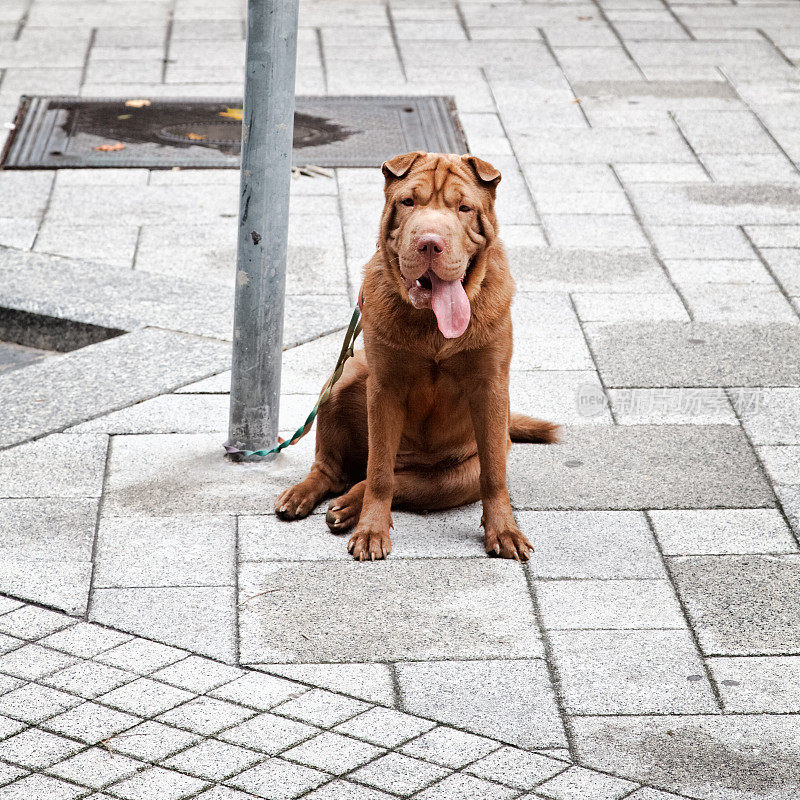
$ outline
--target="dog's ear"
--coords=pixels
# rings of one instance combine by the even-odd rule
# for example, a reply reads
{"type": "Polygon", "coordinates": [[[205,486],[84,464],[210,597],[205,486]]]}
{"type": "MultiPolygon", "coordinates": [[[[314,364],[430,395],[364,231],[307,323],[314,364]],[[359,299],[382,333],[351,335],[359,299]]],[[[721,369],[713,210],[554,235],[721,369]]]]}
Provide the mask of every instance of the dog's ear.
{"type": "Polygon", "coordinates": [[[482,183],[490,187],[493,191],[501,179],[501,173],[491,164],[475,156],[469,155],[461,155],[462,160],[469,165],[482,183]]]}
{"type": "Polygon", "coordinates": [[[387,186],[391,181],[404,177],[407,174],[416,160],[426,154],[421,151],[415,151],[409,153],[403,154],[386,161],[382,165],[382,172],[386,179],[387,186]]]}

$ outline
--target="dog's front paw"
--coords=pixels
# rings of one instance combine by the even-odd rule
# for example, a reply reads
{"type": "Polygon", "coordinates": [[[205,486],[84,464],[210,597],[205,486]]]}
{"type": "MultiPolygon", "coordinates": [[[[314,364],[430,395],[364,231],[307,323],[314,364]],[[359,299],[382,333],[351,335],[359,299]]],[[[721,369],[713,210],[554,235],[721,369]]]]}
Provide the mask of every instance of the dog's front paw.
{"type": "Polygon", "coordinates": [[[384,530],[360,526],[355,529],[348,542],[348,550],[354,558],[360,561],[385,559],[391,551],[391,541],[388,528],[384,530]]]}
{"type": "Polygon", "coordinates": [[[486,552],[490,555],[526,562],[534,550],[533,546],[521,531],[513,523],[497,529],[486,528],[484,536],[486,552]]]}
{"type": "Polygon", "coordinates": [[[275,512],[279,518],[288,521],[305,518],[312,512],[317,503],[317,492],[304,481],[289,488],[280,494],[275,503],[275,512]]]}

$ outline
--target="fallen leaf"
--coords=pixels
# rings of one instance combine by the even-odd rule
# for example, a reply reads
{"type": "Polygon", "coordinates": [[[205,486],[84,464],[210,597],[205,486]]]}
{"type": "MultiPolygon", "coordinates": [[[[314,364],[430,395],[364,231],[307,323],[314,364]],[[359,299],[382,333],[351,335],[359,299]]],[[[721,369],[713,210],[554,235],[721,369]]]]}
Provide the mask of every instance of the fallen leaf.
{"type": "Polygon", "coordinates": [[[576,98],[571,102],[580,104],[581,103],[581,99],[580,98],[576,98]]]}
{"type": "Polygon", "coordinates": [[[133,116],[130,114],[122,114],[124,115],[118,115],[116,119],[123,120],[129,119],[133,116]]]}
{"type": "Polygon", "coordinates": [[[118,141],[112,144],[104,144],[93,148],[97,151],[105,152],[118,151],[124,149],[125,145],[121,142],[118,141]]]}
{"type": "Polygon", "coordinates": [[[199,141],[207,139],[207,136],[191,132],[187,134],[187,138],[194,141],[199,141]]]}
{"type": "Polygon", "coordinates": [[[130,107],[136,108],[140,108],[151,105],[151,101],[149,99],[140,98],[136,99],[132,99],[125,102],[125,106],[130,107]]]}
{"type": "Polygon", "coordinates": [[[243,119],[243,109],[226,107],[226,111],[222,112],[219,112],[219,116],[240,121],[244,120],[243,119]]]}

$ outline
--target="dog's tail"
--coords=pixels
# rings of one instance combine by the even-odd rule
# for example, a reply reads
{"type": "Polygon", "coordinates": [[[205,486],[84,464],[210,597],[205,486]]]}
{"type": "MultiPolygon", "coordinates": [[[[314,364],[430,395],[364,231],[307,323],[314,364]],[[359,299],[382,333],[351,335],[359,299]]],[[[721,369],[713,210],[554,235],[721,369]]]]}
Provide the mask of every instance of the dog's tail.
{"type": "Polygon", "coordinates": [[[510,417],[510,437],[512,442],[523,443],[553,443],[558,441],[558,428],[557,424],[534,418],[519,413],[511,412],[510,417]]]}

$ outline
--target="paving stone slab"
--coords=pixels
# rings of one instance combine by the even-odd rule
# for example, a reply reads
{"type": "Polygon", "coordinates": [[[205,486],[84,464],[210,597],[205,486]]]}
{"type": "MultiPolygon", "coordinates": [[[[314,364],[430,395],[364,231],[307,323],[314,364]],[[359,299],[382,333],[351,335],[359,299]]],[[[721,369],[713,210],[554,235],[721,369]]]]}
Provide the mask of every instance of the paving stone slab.
{"type": "Polygon", "coordinates": [[[665,575],[660,556],[644,515],[638,512],[618,511],[519,511],[516,516],[519,524],[535,547],[535,554],[526,567],[534,578],[659,578],[665,575]]]}
{"type": "Polygon", "coordinates": [[[624,718],[586,717],[573,719],[573,728],[579,757],[583,764],[612,771],[622,777],[633,777],[658,788],[706,800],[792,800],[800,790],[800,746],[797,735],[799,720],[794,715],[701,716],[637,716],[624,718]]]}
{"type": "Polygon", "coordinates": [[[705,654],[733,655],[800,654],[800,625],[796,611],[800,573],[800,556],[747,555],[743,556],[692,556],[670,558],[670,564],[677,588],[705,654]]]}
{"type": "Polygon", "coordinates": [[[105,517],[99,521],[94,558],[95,562],[94,587],[99,588],[189,586],[218,586],[232,583],[235,569],[235,525],[232,517],[195,516],[182,517],[105,517]]]}
{"type": "Polygon", "coordinates": [[[607,248],[594,250],[557,248],[541,248],[512,246],[507,248],[512,272],[520,291],[580,291],[623,292],[665,292],[670,290],[669,283],[657,261],[651,253],[645,249],[607,248]]]}
{"type": "MultiPolygon", "coordinates": [[[[545,662],[541,660],[488,660],[484,661],[451,661],[404,663],[398,664],[397,669],[404,706],[409,712],[432,718],[470,732],[527,748],[564,746],[565,734],[557,709],[545,662]]],[[[414,750],[406,747],[404,753],[414,750]]]]}
{"type": "Polygon", "coordinates": [[[661,580],[619,580],[615,579],[593,580],[561,580],[536,582],[536,594],[539,602],[544,627],[549,630],[590,629],[656,629],[683,628],[685,623],[670,583],[665,577],[661,580]]]}
{"type": "Polygon", "coordinates": [[[728,555],[754,553],[786,553],[797,552],[798,545],[780,512],[775,509],[708,509],[687,511],[675,510],[651,511],[650,516],[662,550],[667,555],[728,555]]]}
{"type": "Polygon", "coordinates": [[[389,665],[370,663],[343,663],[339,664],[274,664],[266,665],[262,668],[273,674],[284,676],[300,682],[306,683],[386,706],[395,706],[397,699],[391,671],[389,665]]]}
{"type": "Polygon", "coordinates": [[[715,713],[719,710],[702,664],[688,631],[603,630],[599,631],[553,631],[550,636],[567,712],[573,715],[599,714],[686,713],[715,713]]]}
{"type": "Polygon", "coordinates": [[[225,460],[222,446],[224,438],[216,434],[182,434],[116,437],[113,444],[105,493],[104,512],[114,516],[210,514],[273,514],[275,499],[282,490],[304,478],[313,462],[314,436],[308,436],[296,445],[283,451],[272,462],[235,463],[225,460]]]}
{"type": "Polygon", "coordinates": [[[273,563],[243,563],[239,577],[240,658],[245,664],[267,664],[277,660],[298,662],[339,662],[488,657],[533,657],[543,652],[521,566],[497,560],[436,559],[354,564],[333,562],[273,563]],[[369,607],[369,626],[358,622],[369,607]],[[383,631],[381,637],[373,636],[372,625],[383,631]],[[281,590],[260,594],[275,587],[281,590]]]}
{"type": "Polygon", "coordinates": [[[172,389],[214,373],[229,365],[230,349],[226,343],[162,330],[144,329],[47,360],[0,376],[0,446],[6,446],[78,423],[172,389]]]}
{"type": "Polygon", "coordinates": [[[798,675],[800,671],[800,656],[777,656],[773,657],[724,657],[710,658],[707,662],[713,673],[727,711],[741,713],[797,713],[800,709],[800,693],[798,689],[798,675]]]}
{"type": "Polygon", "coordinates": [[[487,560],[445,560],[390,562],[378,564],[244,564],[239,577],[242,663],[265,664],[279,659],[303,662],[326,661],[339,662],[428,658],[537,656],[542,651],[522,571],[517,565],[487,560]],[[385,634],[377,639],[363,626],[354,623],[369,603],[372,618],[385,634]],[[272,587],[282,587],[280,591],[257,596],[272,587]],[[301,595],[308,599],[298,604],[301,595]]]}
{"type": "Polygon", "coordinates": [[[656,508],[762,507],[775,505],[773,494],[750,447],[741,431],[730,426],[655,425],[651,426],[618,426],[574,427],[566,430],[561,444],[546,447],[512,445],[508,470],[513,504],[520,509],[621,509],[656,508]]]}
{"type": "Polygon", "coordinates": [[[652,322],[654,323],[587,324],[586,329],[604,384],[614,387],[658,387],[785,386],[800,383],[800,328],[793,324],[741,324],[652,322]]]}
{"type": "Polygon", "coordinates": [[[761,388],[732,393],[732,402],[742,420],[743,426],[755,445],[791,445],[800,444],[800,388],[761,388]]]}
{"type": "Polygon", "coordinates": [[[97,589],[93,591],[89,616],[92,621],[104,623],[134,634],[144,634],[163,643],[180,647],[230,663],[236,660],[234,588],[232,583],[227,586],[203,587],[174,587],[97,589]]]}

